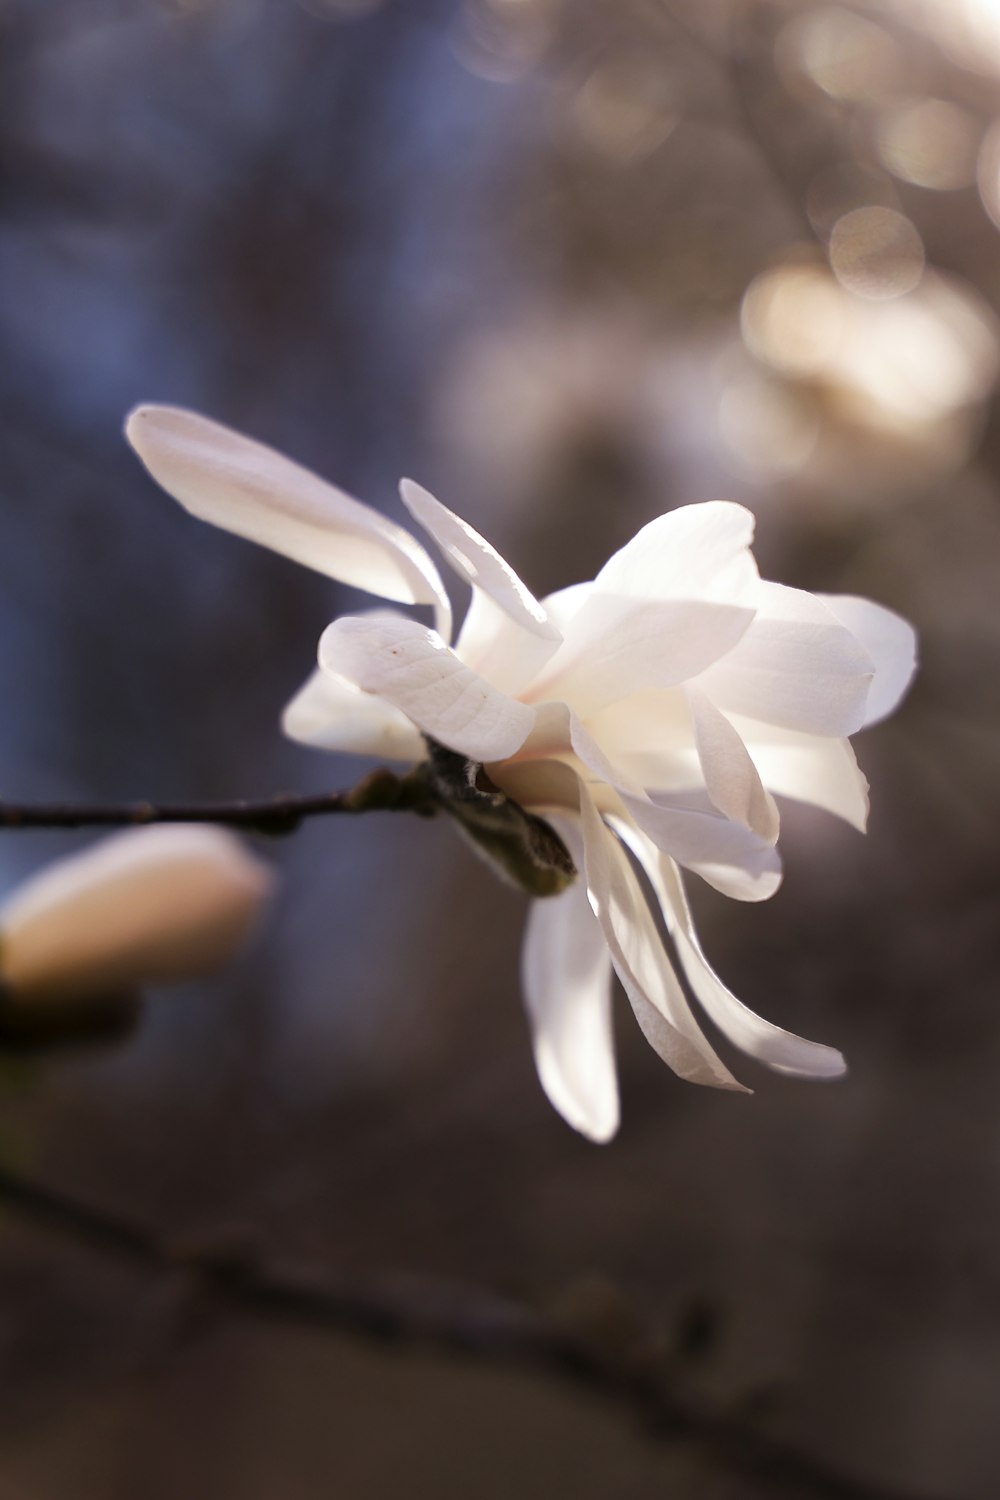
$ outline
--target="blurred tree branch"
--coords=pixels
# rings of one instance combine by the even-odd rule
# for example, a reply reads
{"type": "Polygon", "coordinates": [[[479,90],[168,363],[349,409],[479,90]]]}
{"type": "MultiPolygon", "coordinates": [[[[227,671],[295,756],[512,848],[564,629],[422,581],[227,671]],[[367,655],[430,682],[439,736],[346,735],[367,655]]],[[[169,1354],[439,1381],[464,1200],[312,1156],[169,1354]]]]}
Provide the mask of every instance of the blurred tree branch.
{"type": "Polygon", "coordinates": [[[553,1377],[616,1402],[637,1418],[654,1438],[692,1448],[713,1465],[767,1485],[768,1495],[807,1495],[817,1500],[917,1500],[916,1496],[843,1473],[781,1439],[756,1430],[740,1414],[694,1402],[677,1389],[676,1377],[666,1368],[661,1341],[640,1328],[626,1346],[594,1337],[531,1307],[476,1288],[424,1278],[392,1283],[360,1283],[300,1268],[285,1270],[220,1242],[173,1241],[134,1221],[47,1188],[5,1167],[0,1167],[0,1207],[47,1233],[153,1273],[188,1277],[196,1296],[248,1317],[300,1325],[345,1336],[437,1351],[553,1377]]]}
{"type": "Polygon", "coordinates": [[[0,829],[45,828],[71,828],[93,826],[138,826],[159,823],[206,823],[221,824],[268,833],[292,832],[304,818],[339,813],[358,813],[377,810],[409,811],[428,818],[440,810],[433,789],[419,768],[401,777],[383,767],[368,774],[354,788],[344,791],[301,796],[280,796],[255,801],[235,800],[163,804],[144,801],[109,804],[52,803],[23,805],[0,801],[0,829]]]}

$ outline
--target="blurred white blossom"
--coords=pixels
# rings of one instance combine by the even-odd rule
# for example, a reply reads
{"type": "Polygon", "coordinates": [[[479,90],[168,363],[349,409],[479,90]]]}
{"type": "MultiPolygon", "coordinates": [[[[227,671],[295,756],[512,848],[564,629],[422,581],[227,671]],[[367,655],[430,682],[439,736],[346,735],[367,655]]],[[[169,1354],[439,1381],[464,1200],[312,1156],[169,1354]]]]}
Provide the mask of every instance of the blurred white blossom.
{"type": "Polygon", "coordinates": [[[14,1002],[66,1002],[127,992],[148,983],[181,981],[218,967],[230,957],[247,936],[273,886],[271,871],[226,830],[211,826],[178,824],[129,829],[45,868],[16,889],[0,906],[0,983],[14,1002]]]}
{"type": "Polygon", "coordinates": [[[649,1042],[680,1077],[721,1088],[742,1089],[697,1025],[628,855],[638,860],[657,898],[690,988],[712,1021],[735,1046],[782,1073],[833,1078],[845,1068],[837,1050],[792,1035],[750,1012],[718,979],[702,954],[684,893],[682,867],[738,900],[765,900],[781,883],[775,793],[814,803],[864,829],[868,791],[847,737],[895,708],[915,668],[914,632],[899,617],[861,598],[815,596],[760,579],[750,551],[754,522],[749,511],[728,502],[683,507],[651,521],[594,578],[538,602],[488,542],[419,486],[403,480],[402,500],[472,591],[471,604],[453,648],[449,599],[432,560],[413,537],[288,460],[206,419],[176,409],[148,407],[131,414],[127,435],[152,475],[194,514],[400,604],[433,604],[437,628],[388,610],[336,620],[320,639],[319,669],[286,709],[284,727],[293,738],[315,746],[419,761],[427,756],[424,736],[483,766],[491,782],[523,808],[550,821],[570,850],[581,879],[532,908],[524,951],[523,979],[540,1079],[549,1099],[573,1126],[597,1141],[611,1137],[619,1120],[609,992],[614,967],[649,1042]]]}

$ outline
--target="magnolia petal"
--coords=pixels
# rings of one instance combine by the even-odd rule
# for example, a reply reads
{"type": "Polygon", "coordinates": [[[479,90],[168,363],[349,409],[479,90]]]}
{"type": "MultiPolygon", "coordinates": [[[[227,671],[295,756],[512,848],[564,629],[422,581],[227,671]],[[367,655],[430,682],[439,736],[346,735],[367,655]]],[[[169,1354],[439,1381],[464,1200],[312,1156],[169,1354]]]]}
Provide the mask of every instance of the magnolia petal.
{"type": "Polygon", "coordinates": [[[853,596],[823,596],[819,596],[835,616],[863,646],[875,665],[875,676],[870,688],[864,724],[868,726],[885,718],[896,708],[909,687],[916,668],[917,641],[914,629],[898,614],[868,600],[853,596]]]}
{"type": "MultiPolygon", "coordinates": [[[[592,795],[598,795],[602,789],[624,790],[639,798],[647,796],[644,790],[618,762],[612,762],[578,717],[564,702],[546,701],[537,706],[533,728],[517,754],[515,762],[522,762],[529,775],[519,779],[520,786],[530,788],[532,775],[560,759],[570,764],[573,754],[591,776],[587,778],[592,795]]],[[[575,785],[576,769],[570,772],[571,805],[575,806],[577,799],[575,785]]],[[[509,767],[494,769],[496,776],[509,776],[509,767]]],[[[537,800],[529,794],[527,805],[533,806],[537,800]]]]}
{"type": "Polygon", "coordinates": [[[547,640],[560,640],[560,633],[548,620],[545,610],[501,555],[474,528],[443,505],[423,487],[408,479],[403,479],[400,484],[401,498],[412,516],[432,537],[460,577],[474,587],[482,590],[523,630],[547,640]]]}
{"type": "MultiPolygon", "coordinates": [[[[610,788],[617,792],[622,791],[644,800],[648,796],[645,790],[620,763],[611,761],[599,743],[573,711],[567,710],[570,743],[574,753],[583,766],[597,778],[598,783],[610,788]]],[[[592,796],[595,789],[591,787],[592,796]]]]}
{"type": "Polygon", "coordinates": [[[0,976],[15,1000],[62,1001],[120,993],[150,983],[186,980],[214,968],[229,958],[248,933],[274,883],[271,871],[226,830],[204,825],[175,824],[130,829],[53,864],[20,886],[0,907],[0,976]]]}
{"type": "Polygon", "coordinates": [[[710,502],[677,508],[651,521],[605,563],[594,582],[601,591],[648,599],[713,597],[716,590],[730,602],[753,604],[752,592],[758,576],[749,550],[756,524],[752,513],[742,506],[727,502],[710,502]]]}
{"type": "Polygon", "coordinates": [[[705,671],[711,664],[732,651],[753,621],[753,610],[701,600],[638,600],[594,591],[571,620],[564,644],[531,688],[532,698],[561,698],[572,703],[577,712],[585,715],[646,688],[674,686],[705,671]]]}
{"type": "Polygon", "coordinates": [[[581,582],[563,588],[545,597],[543,602],[549,619],[556,625],[561,635],[565,636],[573,620],[594,593],[594,584],[590,582],[581,582]]]}
{"type": "Polygon", "coordinates": [[[860,729],[864,721],[869,690],[875,668],[871,657],[851,632],[843,626],[824,602],[807,593],[772,583],[759,584],[759,607],[755,620],[732,651],[708,669],[696,685],[721,709],[809,733],[845,737],[860,729]]]}
{"type": "MultiPolygon", "coordinates": [[[[578,881],[560,895],[532,902],[522,956],[522,979],[526,1004],[532,1027],[534,1056],[539,1078],[549,1101],[573,1128],[595,1141],[607,1141],[615,1134],[620,1119],[611,1012],[611,958],[600,926],[590,906],[584,886],[578,881]]],[[[560,822],[557,829],[564,838],[567,831],[560,822]]]]}
{"type": "Polygon", "coordinates": [[[675,942],[682,967],[694,993],[712,1021],[735,1046],[780,1074],[817,1079],[833,1079],[847,1072],[842,1053],[831,1047],[804,1039],[777,1026],[754,1013],[727,988],[711,968],[701,948],[679,872],[674,863],[634,830],[623,827],[619,831],[643,866],[658,897],[668,928],[675,942]]]}
{"type": "Polygon", "coordinates": [[[437,633],[410,619],[383,616],[375,617],[344,617],[331,624],[320,639],[319,658],[321,669],[380,697],[406,715],[420,730],[454,751],[479,761],[501,760],[515,753],[530,733],[534,720],[534,710],[499,691],[460,661],[437,633]]]}
{"type": "Polygon", "coordinates": [[[737,730],[703,693],[689,686],[686,695],[692,718],[696,747],[708,795],[715,807],[727,817],[743,824],[768,844],[776,843],[779,830],[779,814],[773,799],[762,784],[760,776],[737,730]]]}
{"type": "Polygon", "coordinates": [[[747,1092],[719,1059],[696,1022],[665,951],[640,885],[616,836],[607,827],[581,783],[580,811],[584,840],[584,861],[589,899],[601,925],[615,967],[644,1035],[668,1066],[684,1080],[705,1085],[747,1092]]]}
{"type": "Polygon", "coordinates": [[[847,739],[831,739],[784,730],[749,719],[736,717],[733,723],[746,745],[765,785],[775,794],[811,804],[842,818],[862,833],[866,831],[869,809],[868,782],[858,765],[852,746],[847,739]]]}
{"type": "Polygon", "coordinates": [[[692,797],[690,806],[668,805],[656,799],[640,799],[621,792],[621,801],[634,821],[659,849],[698,875],[715,888],[734,899],[753,901],[769,899],[779,887],[782,877],[781,862],[777,850],[744,825],[733,822],[712,809],[700,808],[692,797]]]}
{"type": "Polygon", "coordinates": [[[559,647],[562,636],[544,637],[529,633],[517,625],[485,591],[475,587],[455,648],[456,654],[464,663],[484,676],[497,688],[515,697],[527,687],[559,647]]]}
{"type": "Polygon", "coordinates": [[[451,635],[451,609],[441,578],[426,551],[407,531],[272,449],[195,413],[168,406],[141,406],[128,415],[126,436],[152,477],[195,516],[347,584],[402,603],[435,606],[437,627],[446,639],[451,635]]]}
{"type": "Polygon", "coordinates": [[[552,637],[533,636],[515,626],[511,618],[481,589],[473,589],[472,598],[456,646],[460,659],[487,677],[496,686],[512,695],[521,696],[532,684],[561,646],[566,628],[592,592],[593,584],[582,583],[570,586],[547,597],[543,603],[547,616],[555,632],[552,637]]]}
{"type": "Polygon", "coordinates": [[[692,718],[684,686],[665,690],[650,690],[630,696],[586,718],[586,728],[622,779],[617,784],[626,785],[625,777],[651,793],[689,793],[703,785],[703,774],[695,745],[692,718]]]}
{"type": "Polygon", "coordinates": [[[411,763],[426,758],[426,745],[421,735],[410,720],[396,708],[349,682],[317,669],[285,708],[282,717],[282,730],[291,739],[313,748],[382,758],[411,763]]]}

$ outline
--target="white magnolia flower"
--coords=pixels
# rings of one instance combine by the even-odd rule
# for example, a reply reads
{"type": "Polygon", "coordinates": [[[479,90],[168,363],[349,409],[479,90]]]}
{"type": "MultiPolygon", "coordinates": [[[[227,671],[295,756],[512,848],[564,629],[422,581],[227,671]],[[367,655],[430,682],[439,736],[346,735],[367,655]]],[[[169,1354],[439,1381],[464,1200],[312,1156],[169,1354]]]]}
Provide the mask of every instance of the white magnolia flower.
{"type": "Polygon", "coordinates": [[[0,906],[0,984],[14,1003],[62,1003],[116,995],[149,983],[185,980],[222,965],[245,938],[272,886],[272,873],[226,830],[211,826],[179,824],[129,829],[50,865],[21,885],[0,906]]]}
{"type": "Polygon", "coordinates": [[[829,1079],[845,1070],[838,1051],[790,1034],[749,1011],[717,978],[701,951],[684,894],[682,868],[739,900],[765,900],[781,883],[775,793],[818,804],[863,830],[868,808],[866,785],[847,737],[895,708],[913,672],[915,635],[902,619],[863,599],[812,595],[760,580],[751,553],[753,515],[735,503],[700,504],[671,511],[648,524],[589,581],[537,601],[490,544],[420,487],[403,480],[402,501],[472,590],[471,606],[452,647],[450,603],[433,562],[414,537],[276,453],[201,417],[172,408],[145,407],[131,414],[126,434],[152,475],[192,513],[344,581],[400,603],[434,606],[436,628],[387,610],[336,620],[320,639],[318,670],[288,706],[283,724],[290,737],[317,747],[419,762],[428,755],[424,736],[483,766],[490,780],[525,809],[546,819],[561,835],[582,878],[532,908],[524,950],[523,980],[540,1080],[551,1102],[574,1127],[597,1141],[610,1138],[619,1123],[609,992],[614,967],[645,1035],[673,1071],[692,1082],[742,1089],[701,1031],[661,940],[629,854],[650,879],[690,988],[711,1020],[736,1047],[784,1074],[829,1079]]]}

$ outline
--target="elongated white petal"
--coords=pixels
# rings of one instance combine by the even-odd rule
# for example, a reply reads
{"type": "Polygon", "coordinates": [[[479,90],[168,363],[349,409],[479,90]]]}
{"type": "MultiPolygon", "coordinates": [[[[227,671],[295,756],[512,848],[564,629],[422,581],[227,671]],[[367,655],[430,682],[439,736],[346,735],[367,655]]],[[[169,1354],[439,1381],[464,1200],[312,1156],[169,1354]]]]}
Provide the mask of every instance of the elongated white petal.
{"type": "Polygon", "coordinates": [[[69,1000],[113,993],[151,983],[186,979],[218,966],[233,952],[246,935],[273,883],[270,871],[225,830],[203,825],[159,825],[123,832],[48,867],[19,887],[0,907],[0,976],[17,1000],[69,1000]]]}
{"type": "Polygon", "coordinates": [[[727,988],[711,968],[700,945],[679,873],[672,861],[635,830],[624,827],[617,829],[639,858],[658,897],[688,981],[709,1017],[735,1046],[781,1074],[817,1079],[830,1079],[842,1076],[847,1069],[842,1054],[832,1047],[804,1039],[777,1026],[754,1013],[727,988]]]}
{"type": "Polygon", "coordinates": [[[691,1082],[746,1092],[715,1053],[696,1022],[657,933],[655,923],[633,871],[614,833],[606,826],[581,783],[581,818],[585,847],[584,860],[589,899],[601,925],[616,970],[646,1038],[675,1074],[691,1082]]]}
{"type": "Polygon", "coordinates": [[[566,635],[573,620],[594,593],[595,587],[592,582],[582,582],[567,586],[545,597],[543,602],[549,619],[556,625],[562,636],[566,635]]]}
{"type": "Polygon", "coordinates": [[[518,695],[528,686],[560,646],[561,638],[557,633],[550,638],[528,633],[516,624],[483,589],[475,588],[455,648],[456,654],[464,663],[484,676],[496,687],[512,695],[518,695]]]}
{"type": "Polygon", "coordinates": [[[448,639],[451,629],[451,608],[439,574],[424,548],[405,530],[277,452],[195,413],[167,406],[136,407],[125,423],[127,438],[154,479],[195,516],[266,547],[340,581],[401,603],[434,605],[439,631],[448,639]]]}
{"type": "Polygon", "coordinates": [[[684,687],[662,690],[648,690],[628,697],[586,718],[586,727],[619,773],[651,792],[689,791],[703,785],[703,774],[695,745],[692,718],[684,687]]]}
{"type": "Polygon", "coordinates": [[[611,557],[598,574],[594,584],[602,591],[649,599],[722,597],[733,603],[753,604],[752,589],[758,575],[749,552],[755,525],[752,513],[740,505],[727,502],[711,502],[678,508],[659,517],[642,528],[630,542],[611,557]]]}
{"type": "Polygon", "coordinates": [[[285,708],[282,717],[282,729],[289,738],[313,748],[415,763],[426,757],[426,746],[421,734],[402,712],[383,700],[347,681],[317,669],[285,708]]]}
{"type": "Polygon", "coordinates": [[[560,640],[560,633],[548,620],[546,611],[497,550],[470,525],[447,508],[421,486],[407,478],[400,482],[400,495],[409,512],[431,536],[459,575],[472,586],[485,592],[515,624],[528,633],[546,640],[560,640]]]}
{"type": "MultiPolygon", "coordinates": [[[[619,1110],[611,1011],[611,960],[602,930],[589,903],[585,887],[579,881],[558,896],[532,902],[522,957],[522,979],[526,1004],[532,1027],[534,1056],[541,1084],[551,1103],[573,1128],[595,1141],[608,1141],[618,1128],[619,1110]]],[[[563,838],[568,834],[562,822],[555,823],[563,838]]]]}
{"type": "Polygon", "coordinates": [[[707,670],[696,685],[724,711],[743,714],[788,728],[816,734],[845,737],[862,727],[875,666],[866,650],[823,602],[805,592],[770,583],[760,583],[758,614],[735,648],[707,670]]]}
{"type": "Polygon", "coordinates": [[[762,784],[760,776],[737,730],[704,694],[689,687],[686,694],[692,717],[696,747],[710,800],[722,814],[744,825],[768,844],[776,842],[779,830],[779,815],[773,799],[762,784]]]}
{"type": "Polygon", "coordinates": [[[731,652],[750,625],[754,613],[749,609],[697,600],[644,601],[593,592],[571,621],[565,642],[530,689],[534,698],[566,699],[582,715],[647,688],[672,687],[704,671],[719,658],[731,652]]]}
{"type": "Polygon", "coordinates": [[[418,728],[447,747],[478,761],[500,760],[514,754],[530,733],[535,718],[534,709],[505,695],[463,664],[437,633],[412,620],[388,616],[344,617],[328,627],[320,640],[319,659],[322,670],[377,695],[406,715],[418,728]]]}
{"type": "Polygon", "coordinates": [[[746,827],[702,806],[692,796],[689,806],[669,805],[658,800],[640,799],[621,792],[621,799],[634,821],[658,848],[727,896],[744,901],[758,901],[770,898],[781,883],[782,874],[780,857],[776,849],[746,827]]]}
{"type": "Polygon", "coordinates": [[[764,783],[773,793],[811,804],[842,818],[863,833],[866,829],[869,810],[868,782],[858,765],[851,743],[847,740],[819,737],[782,729],[750,719],[737,717],[733,722],[749,751],[764,783]]]}
{"type": "Polygon", "coordinates": [[[850,596],[823,596],[819,596],[835,616],[859,641],[874,662],[875,674],[869,694],[864,721],[865,727],[881,720],[896,708],[910,685],[917,663],[917,643],[915,630],[899,615],[866,599],[850,596]]]}

